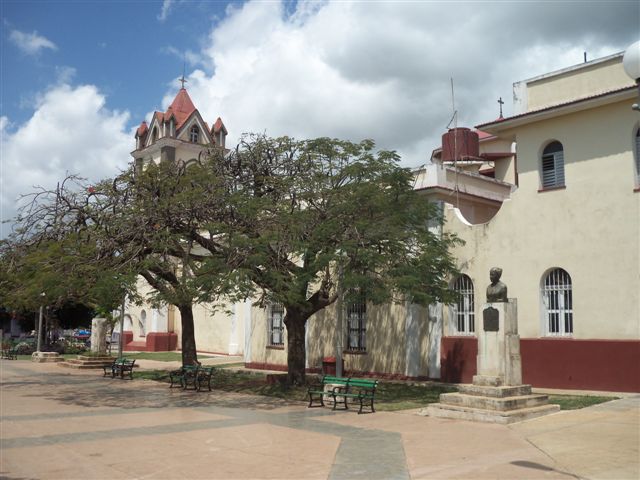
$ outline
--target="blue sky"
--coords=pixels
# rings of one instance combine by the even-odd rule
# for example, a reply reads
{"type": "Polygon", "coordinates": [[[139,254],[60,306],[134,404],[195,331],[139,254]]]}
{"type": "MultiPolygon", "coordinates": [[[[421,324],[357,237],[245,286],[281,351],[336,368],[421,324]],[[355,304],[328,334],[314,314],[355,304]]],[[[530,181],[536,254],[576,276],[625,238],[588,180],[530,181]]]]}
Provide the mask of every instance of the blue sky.
{"type": "MultiPolygon", "coordinates": [[[[444,2],[428,1],[336,1],[324,0],[219,2],[183,0],[145,1],[58,1],[0,0],[0,219],[14,218],[21,195],[34,191],[35,186],[52,187],[69,172],[97,180],[114,175],[131,161],[134,128],[155,110],[165,109],[177,92],[185,58],[188,91],[206,121],[212,124],[220,115],[229,131],[228,144],[232,145],[244,131],[307,138],[326,136],[352,140],[373,139],[379,147],[399,151],[403,165],[413,167],[426,163],[451,118],[451,78],[455,86],[456,107],[460,126],[472,126],[498,118],[498,97],[505,99],[504,115],[511,115],[512,83],[582,62],[585,50],[590,60],[622,51],[640,38],[640,4],[637,0],[444,2]]],[[[1,224],[0,239],[10,233],[11,224],[1,224]]]]}
{"type": "Polygon", "coordinates": [[[160,107],[160,101],[175,77],[182,73],[184,56],[180,52],[199,51],[206,36],[217,21],[225,15],[226,2],[184,2],[178,5],[172,3],[163,21],[161,17],[163,1],[8,1],[2,0],[3,31],[2,40],[3,69],[2,110],[13,122],[24,122],[32,113],[32,98],[51,84],[53,78],[74,72],[71,79],[75,84],[95,84],[108,98],[110,108],[130,111],[133,118],[140,120],[151,108],[160,107]],[[11,39],[11,31],[37,34],[51,41],[56,48],[42,47],[38,54],[30,54],[19,48],[11,39]]]}

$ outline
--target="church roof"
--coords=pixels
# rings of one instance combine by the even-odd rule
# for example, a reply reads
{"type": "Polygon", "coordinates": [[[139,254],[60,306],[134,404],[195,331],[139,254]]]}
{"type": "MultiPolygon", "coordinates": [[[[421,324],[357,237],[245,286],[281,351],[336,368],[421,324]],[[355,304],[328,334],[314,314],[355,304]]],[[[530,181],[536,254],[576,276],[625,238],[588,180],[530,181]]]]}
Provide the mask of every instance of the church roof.
{"type": "Polygon", "coordinates": [[[168,119],[172,116],[172,113],[176,120],[176,129],[177,131],[196,109],[190,97],[185,88],[181,88],[177,95],[165,113],[163,118],[168,119]]]}
{"type": "Polygon", "coordinates": [[[213,127],[213,132],[218,132],[221,130],[226,134],[228,133],[226,128],[220,117],[218,117],[213,127]]]}

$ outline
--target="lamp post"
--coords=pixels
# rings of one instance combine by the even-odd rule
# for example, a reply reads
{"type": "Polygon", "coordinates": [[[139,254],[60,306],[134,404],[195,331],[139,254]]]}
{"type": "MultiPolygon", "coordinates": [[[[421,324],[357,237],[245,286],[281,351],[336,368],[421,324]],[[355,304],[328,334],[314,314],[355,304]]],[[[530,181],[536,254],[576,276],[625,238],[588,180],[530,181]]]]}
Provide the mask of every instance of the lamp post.
{"type": "Polygon", "coordinates": [[[122,358],[123,350],[123,333],[124,320],[125,310],[126,296],[126,292],[123,296],[123,297],[120,314],[120,332],[118,346],[118,358],[122,358]]]}
{"type": "Polygon", "coordinates": [[[344,294],[343,289],[343,266],[341,260],[339,265],[338,280],[337,318],[336,327],[336,375],[341,378],[343,374],[343,364],[342,360],[343,348],[343,299],[344,294]]]}
{"type": "Polygon", "coordinates": [[[640,111],[640,41],[638,41],[628,47],[623,56],[623,66],[627,75],[635,81],[638,88],[638,92],[639,102],[634,104],[632,107],[633,110],[640,111]]]}
{"type": "Polygon", "coordinates": [[[42,326],[43,321],[44,299],[46,295],[43,291],[40,295],[41,299],[41,303],[39,311],[39,317],[37,333],[37,352],[41,351],[42,326]]]}

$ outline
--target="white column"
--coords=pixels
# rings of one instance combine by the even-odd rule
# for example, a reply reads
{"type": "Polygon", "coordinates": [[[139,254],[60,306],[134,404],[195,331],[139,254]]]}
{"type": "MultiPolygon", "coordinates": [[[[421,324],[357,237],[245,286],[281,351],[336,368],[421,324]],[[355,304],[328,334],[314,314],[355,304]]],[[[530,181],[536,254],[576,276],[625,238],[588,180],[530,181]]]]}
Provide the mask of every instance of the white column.
{"type": "Polygon", "coordinates": [[[153,309],[152,312],[151,325],[146,325],[147,333],[153,332],[164,333],[168,332],[168,311],[167,307],[160,309],[153,309]]]}
{"type": "Polygon", "coordinates": [[[440,361],[441,351],[441,341],[443,333],[443,306],[441,303],[429,305],[428,310],[428,378],[440,378],[441,372],[441,365],[440,361]]]}
{"type": "Polygon", "coordinates": [[[232,310],[229,340],[228,351],[229,355],[236,355],[238,352],[238,311],[239,305],[238,303],[234,303],[232,310]]]}
{"type": "Polygon", "coordinates": [[[252,305],[251,300],[247,299],[244,303],[244,325],[245,323],[244,336],[245,345],[244,352],[244,359],[245,363],[251,362],[251,353],[252,327],[252,320],[251,315],[252,305]]]}

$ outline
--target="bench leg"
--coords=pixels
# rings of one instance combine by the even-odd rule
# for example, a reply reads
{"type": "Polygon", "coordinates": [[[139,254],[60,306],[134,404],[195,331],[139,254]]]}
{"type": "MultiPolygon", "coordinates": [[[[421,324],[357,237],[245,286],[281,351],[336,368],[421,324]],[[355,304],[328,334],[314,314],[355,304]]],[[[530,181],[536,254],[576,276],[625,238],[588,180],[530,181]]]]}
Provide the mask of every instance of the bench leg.
{"type": "Polygon", "coordinates": [[[325,395],[321,394],[319,396],[320,405],[313,405],[313,394],[312,392],[308,392],[309,397],[309,401],[308,408],[317,407],[325,407],[323,398],[324,396],[325,395]]]}
{"type": "MultiPolygon", "coordinates": [[[[334,392],[332,394],[334,403],[333,408],[333,410],[336,410],[337,404],[337,396],[340,396],[340,393],[334,392]]],[[[344,400],[340,402],[345,404],[344,405],[345,410],[348,410],[347,397],[346,395],[342,395],[343,399],[344,400]]]]}

